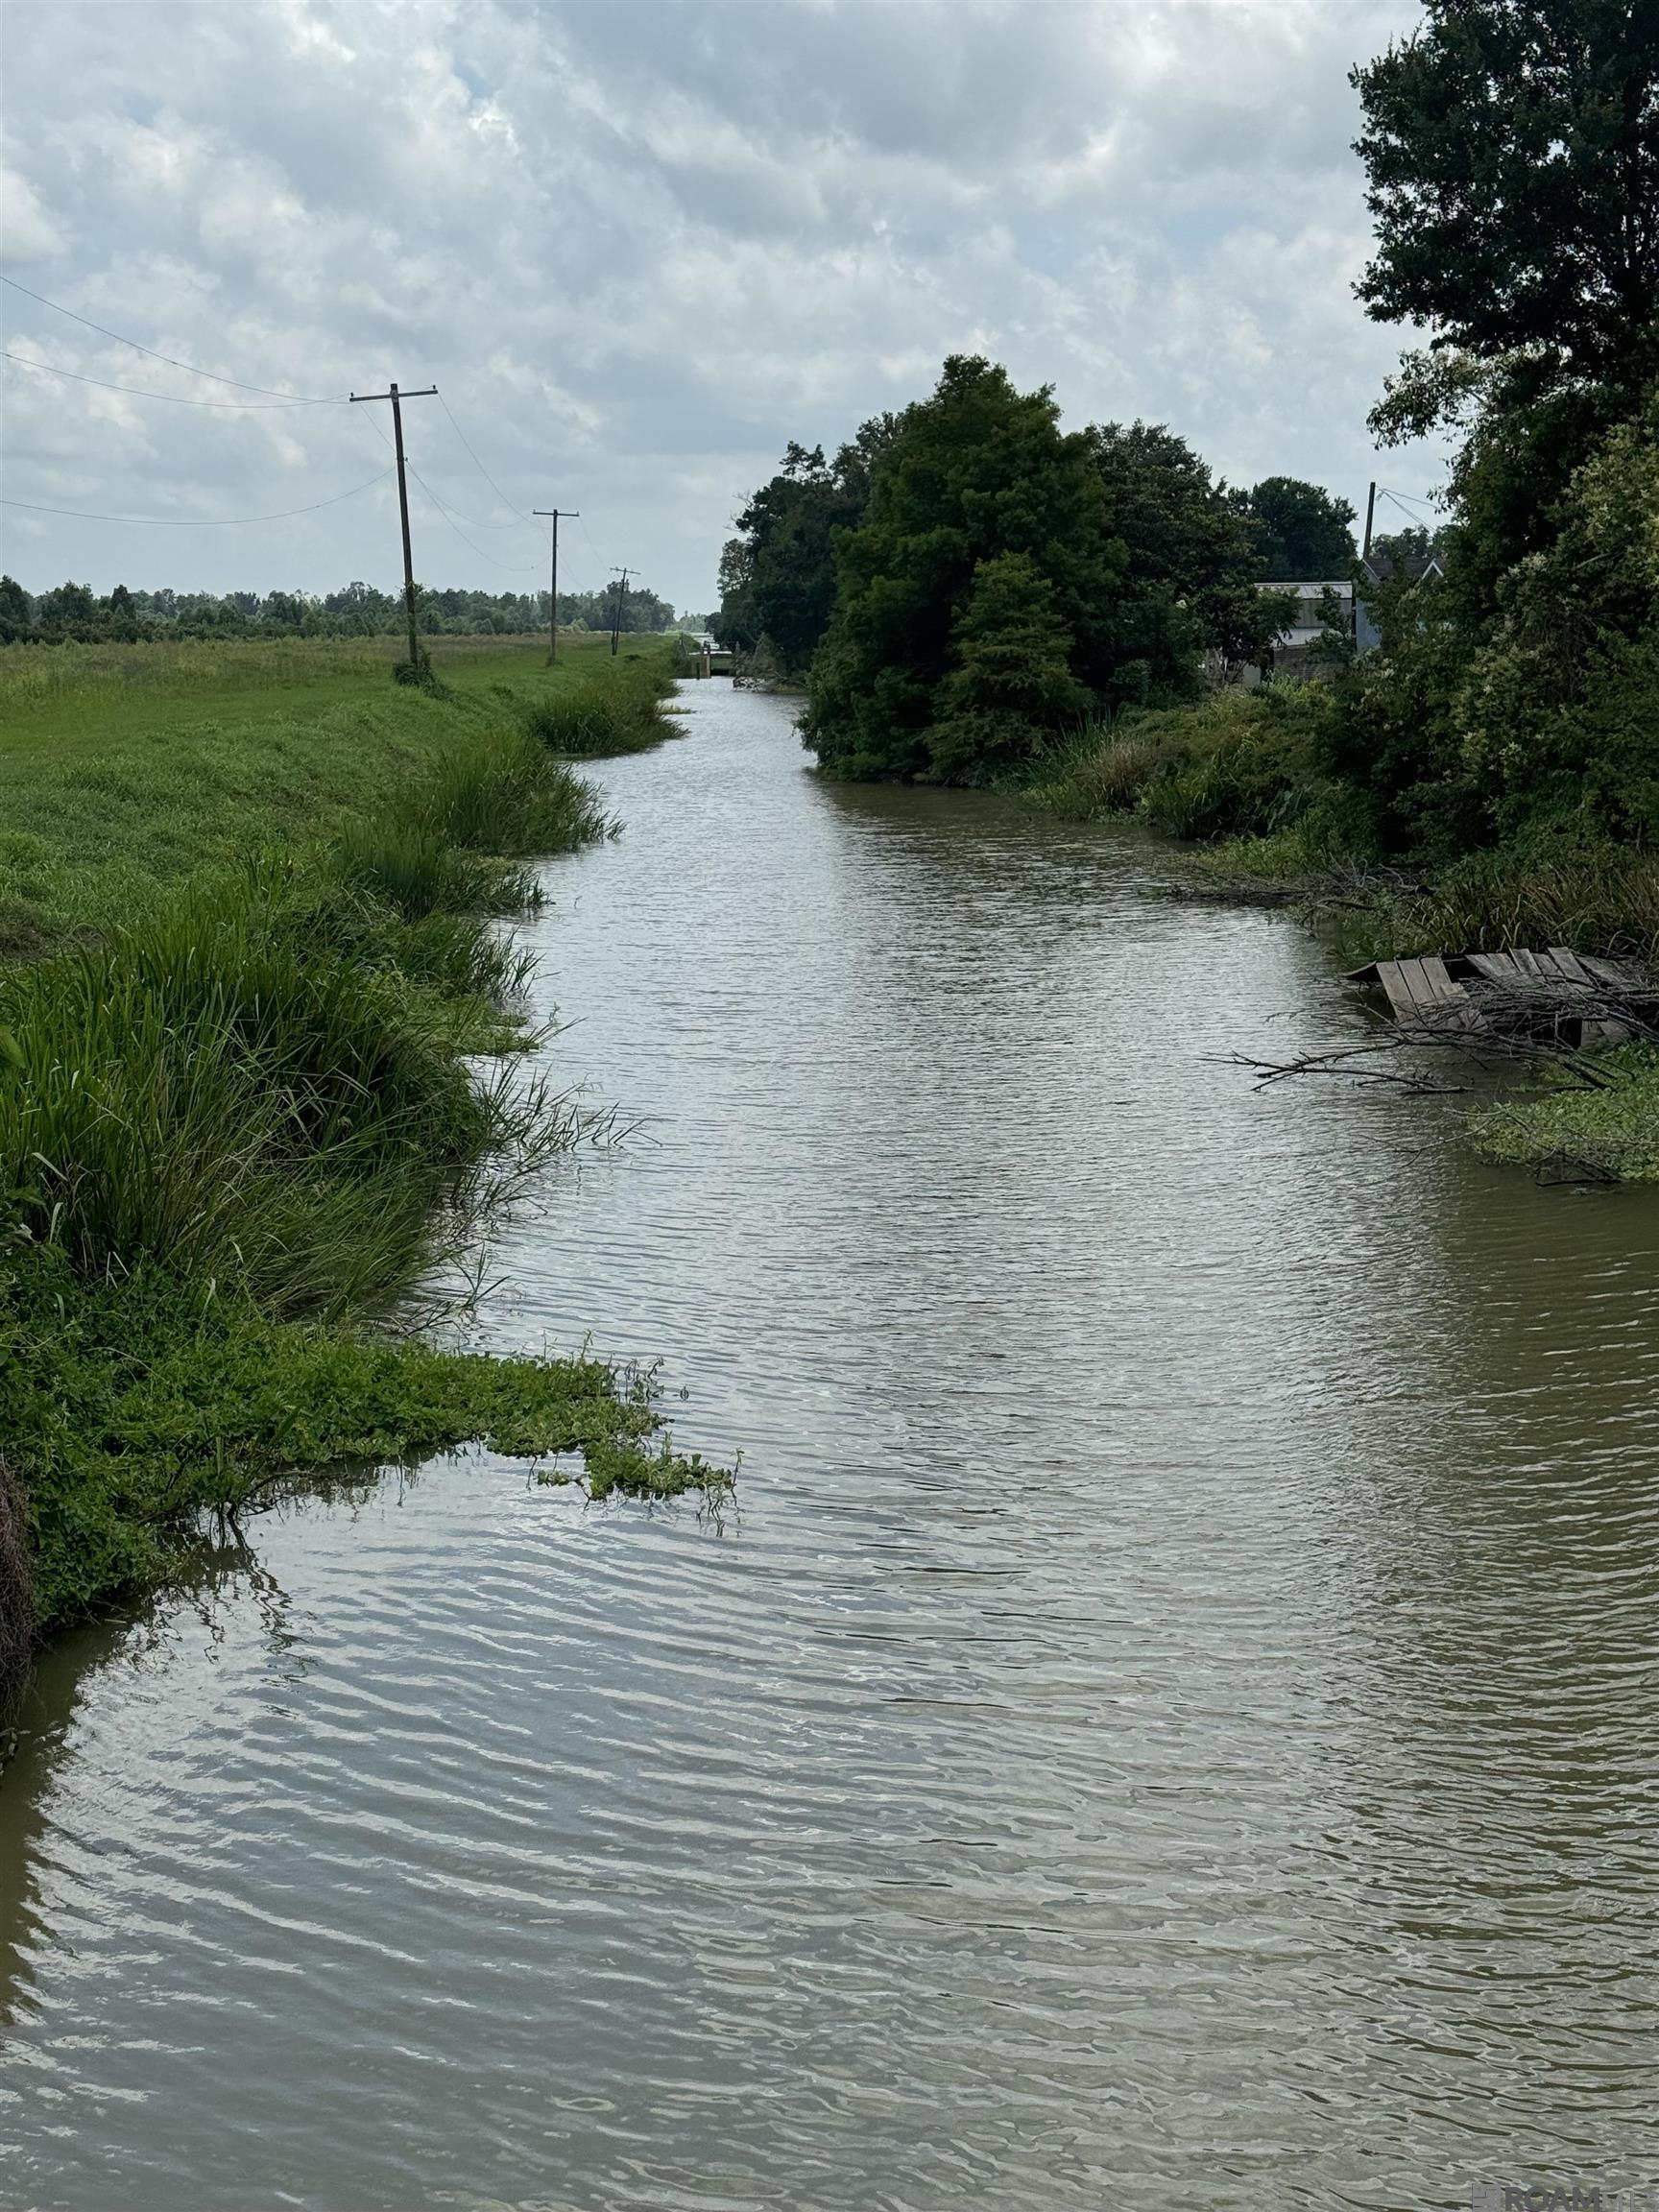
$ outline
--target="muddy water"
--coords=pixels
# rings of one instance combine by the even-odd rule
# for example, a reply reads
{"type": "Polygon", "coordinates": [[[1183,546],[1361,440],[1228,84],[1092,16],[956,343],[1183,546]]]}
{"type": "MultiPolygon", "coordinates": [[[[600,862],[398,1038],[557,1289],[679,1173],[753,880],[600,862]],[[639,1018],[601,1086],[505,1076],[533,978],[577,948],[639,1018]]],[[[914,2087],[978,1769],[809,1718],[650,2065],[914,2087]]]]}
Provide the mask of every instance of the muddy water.
{"type": "Polygon", "coordinates": [[[0,1792],[0,2202],[83,2212],[428,2207],[646,2208],[1453,2207],[1478,2178],[1633,2183],[1655,2177],[1659,1461],[1659,1210],[1639,1192],[1541,1192],[1469,1162],[1424,1101],[1251,1088],[1225,1057],[1348,1035],[1358,1022],[1320,949],[1281,919],[1160,901],[1134,846],[972,797],[824,789],[805,773],[781,705],[692,685],[688,741],[602,773],[626,837],[549,873],[543,988],[567,1023],[549,1060],[642,1126],[625,1149],[570,1165],[496,1249],[483,1338],[656,1359],[681,1437],[743,1460],[737,1518],[589,1508],[478,1456],[264,1522],[182,1601],[53,1655],[0,1792]]]}

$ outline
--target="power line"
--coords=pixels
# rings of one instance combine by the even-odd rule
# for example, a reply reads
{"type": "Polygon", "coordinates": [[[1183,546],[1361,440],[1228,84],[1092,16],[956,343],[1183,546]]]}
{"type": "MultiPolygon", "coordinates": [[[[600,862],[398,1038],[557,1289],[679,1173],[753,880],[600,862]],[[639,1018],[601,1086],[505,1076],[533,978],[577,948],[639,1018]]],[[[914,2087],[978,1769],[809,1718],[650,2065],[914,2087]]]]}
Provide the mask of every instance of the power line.
{"type": "Polygon", "coordinates": [[[279,399],[291,404],[347,404],[347,395],[317,397],[279,393],[270,388],[259,387],[206,371],[157,351],[94,322],[35,292],[12,277],[0,274],[0,281],[38,302],[105,336],[167,364],[231,388],[258,393],[268,398],[279,399]]]}
{"type": "Polygon", "coordinates": [[[37,371],[110,391],[152,399],[204,408],[244,412],[270,411],[315,403],[305,399],[237,401],[219,401],[154,392],[103,380],[13,353],[8,349],[0,349],[0,357],[37,371]]]}
{"type": "MultiPolygon", "coordinates": [[[[460,527],[456,518],[458,511],[451,511],[443,500],[410,464],[405,463],[408,472],[421,488],[451,530],[479,558],[506,572],[526,573],[540,566],[539,563],[525,564],[504,564],[475,545],[460,527]]],[[[390,443],[375,418],[366,418],[383,443],[390,446],[390,443]]],[[[485,527],[502,527],[497,525],[475,525],[485,527]]],[[[433,396],[443,397],[434,389],[433,396]]]]}
{"type": "MultiPolygon", "coordinates": [[[[582,534],[595,559],[599,561],[602,566],[609,566],[602,552],[593,541],[585,522],[582,523],[582,534]]],[[[606,586],[599,589],[610,589],[606,586]]]]}
{"type": "Polygon", "coordinates": [[[524,573],[540,569],[540,562],[525,564],[501,562],[475,545],[461,528],[452,512],[413,467],[409,464],[409,472],[457,537],[480,558],[506,572],[524,573]]]}
{"type": "MultiPolygon", "coordinates": [[[[513,501],[501,489],[478,458],[441,392],[439,392],[441,405],[459,440],[481,475],[508,510],[517,516],[522,517],[522,511],[517,510],[513,501]]],[[[477,527],[509,527],[513,525],[493,525],[478,524],[477,527]]]]}
{"type": "Polygon", "coordinates": [[[316,512],[357,496],[393,474],[395,470],[388,469],[375,477],[345,493],[296,510],[250,517],[124,517],[72,510],[0,497],[0,506],[82,519],[152,526],[185,527],[211,527],[241,526],[285,519],[316,512]]]}

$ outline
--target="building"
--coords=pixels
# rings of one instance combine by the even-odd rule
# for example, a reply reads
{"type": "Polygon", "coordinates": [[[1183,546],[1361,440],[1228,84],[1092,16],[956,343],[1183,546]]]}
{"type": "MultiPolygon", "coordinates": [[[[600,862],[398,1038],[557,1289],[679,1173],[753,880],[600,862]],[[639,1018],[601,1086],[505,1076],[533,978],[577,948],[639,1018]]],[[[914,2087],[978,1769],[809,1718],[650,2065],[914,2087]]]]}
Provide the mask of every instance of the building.
{"type": "MultiPolygon", "coordinates": [[[[1398,559],[1381,551],[1361,559],[1362,579],[1381,584],[1401,575],[1414,586],[1430,577],[1443,577],[1444,571],[1438,551],[1431,549],[1407,551],[1398,559]]],[[[1382,641],[1364,595],[1363,581],[1356,611],[1355,633],[1356,643],[1359,652],[1374,649],[1382,641]]]]}
{"type": "MultiPolygon", "coordinates": [[[[1293,593],[1297,601],[1289,627],[1281,633],[1274,654],[1274,673],[1286,673],[1303,669],[1309,662],[1310,649],[1323,635],[1319,613],[1322,593],[1334,593],[1345,626],[1352,635],[1356,616],[1356,587],[1352,577],[1322,580],[1262,581],[1256,588],[1263,593],[1293,593]]],[[[1209,681],[1220,684],[1227,675],[1214,650],[1205,656],[1209,681]]],[[[1236,672],[1233,680],[1246,688],[1261,683],[1262,673],[1252,665],[1236,672]]]]}

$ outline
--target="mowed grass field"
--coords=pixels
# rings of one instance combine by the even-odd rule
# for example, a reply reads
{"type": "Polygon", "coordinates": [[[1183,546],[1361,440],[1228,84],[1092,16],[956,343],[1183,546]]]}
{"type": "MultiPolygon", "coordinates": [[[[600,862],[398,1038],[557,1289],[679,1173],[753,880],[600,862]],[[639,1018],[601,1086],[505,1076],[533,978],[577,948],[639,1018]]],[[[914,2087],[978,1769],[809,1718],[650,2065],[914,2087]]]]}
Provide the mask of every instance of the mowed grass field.
{"type": "Polygon", "coordinates": [[[434,697],[391,680],[399,641],[387,638],[0,648],[0,958],[31,955],[65,938],[134,917],[171,885],[255,846],[315,844],[429,767],[442,752],[476,731],[573,697],[638,688],[641,660],[658,668],[668,648],[659,639],[633,640],[613,661],[605,637],[564,640],[555,669],[542,637],[429,639],[442,694],[434,697]]]}

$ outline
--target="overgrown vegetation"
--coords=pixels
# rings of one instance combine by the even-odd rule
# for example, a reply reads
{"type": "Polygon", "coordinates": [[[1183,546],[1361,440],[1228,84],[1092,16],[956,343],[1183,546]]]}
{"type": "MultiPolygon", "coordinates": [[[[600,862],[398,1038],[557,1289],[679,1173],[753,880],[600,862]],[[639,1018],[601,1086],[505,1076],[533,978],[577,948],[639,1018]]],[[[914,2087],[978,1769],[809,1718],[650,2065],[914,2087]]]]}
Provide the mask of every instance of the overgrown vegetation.
{"type": "Polygon", "coordinates": [[[118,742],[55,760],[12,732],[3,763],[34,827],[9,840],[14,912],[32,923],[35,956],[0,972],[0,1578],[14,1641],[21,1569],[5,1545],[20,1491],[33,1572],[33,1632],[44,1632],[167,1572],[208,1506],[230,1511],[267,1483],[336,1458],[401,1458],[472,1436],[584,1473],[590,1491],[661,1495],[720,1478],[665,1446],[644,1394],[590,1362],[469,1360],[360,1334],[435,1258],[461,1247],[480,1213],[548,1151],[577,1141],[583,1118],[510,1058],[522,964],[492,921],[535,898],[523,859],[569,850],[610,827],[592,795],[534,727],[551,698],[614,700],[636,729],[668,684],[664,665],[594,656],[526,689],[493,682],[436,696],[399,692],[300,725],[277,711],[176,737],[183,760],[123,774],[118,742]],[[189,787],[197,835],[188,860],[161,818],[189,787]],[[302,742],[312,781],[310,809],[286,774],[302,742]],[[30,906],[31,869],[42,870],[50,902],[30,906]]]}
{"type": "MultiPolygon", "coordinates": [[[[552,692],[533,703],[526,723],[532,733],[560,757],[572,759],[596,759],[653,749],[675,732],[661,710],[664,661],[658,656],[648,660],[621,659],[607,672],[610,680],[552,692]]],[[[684,656],[675,654],[665,665],[677,672],[684,664],[684,656]]]]}

